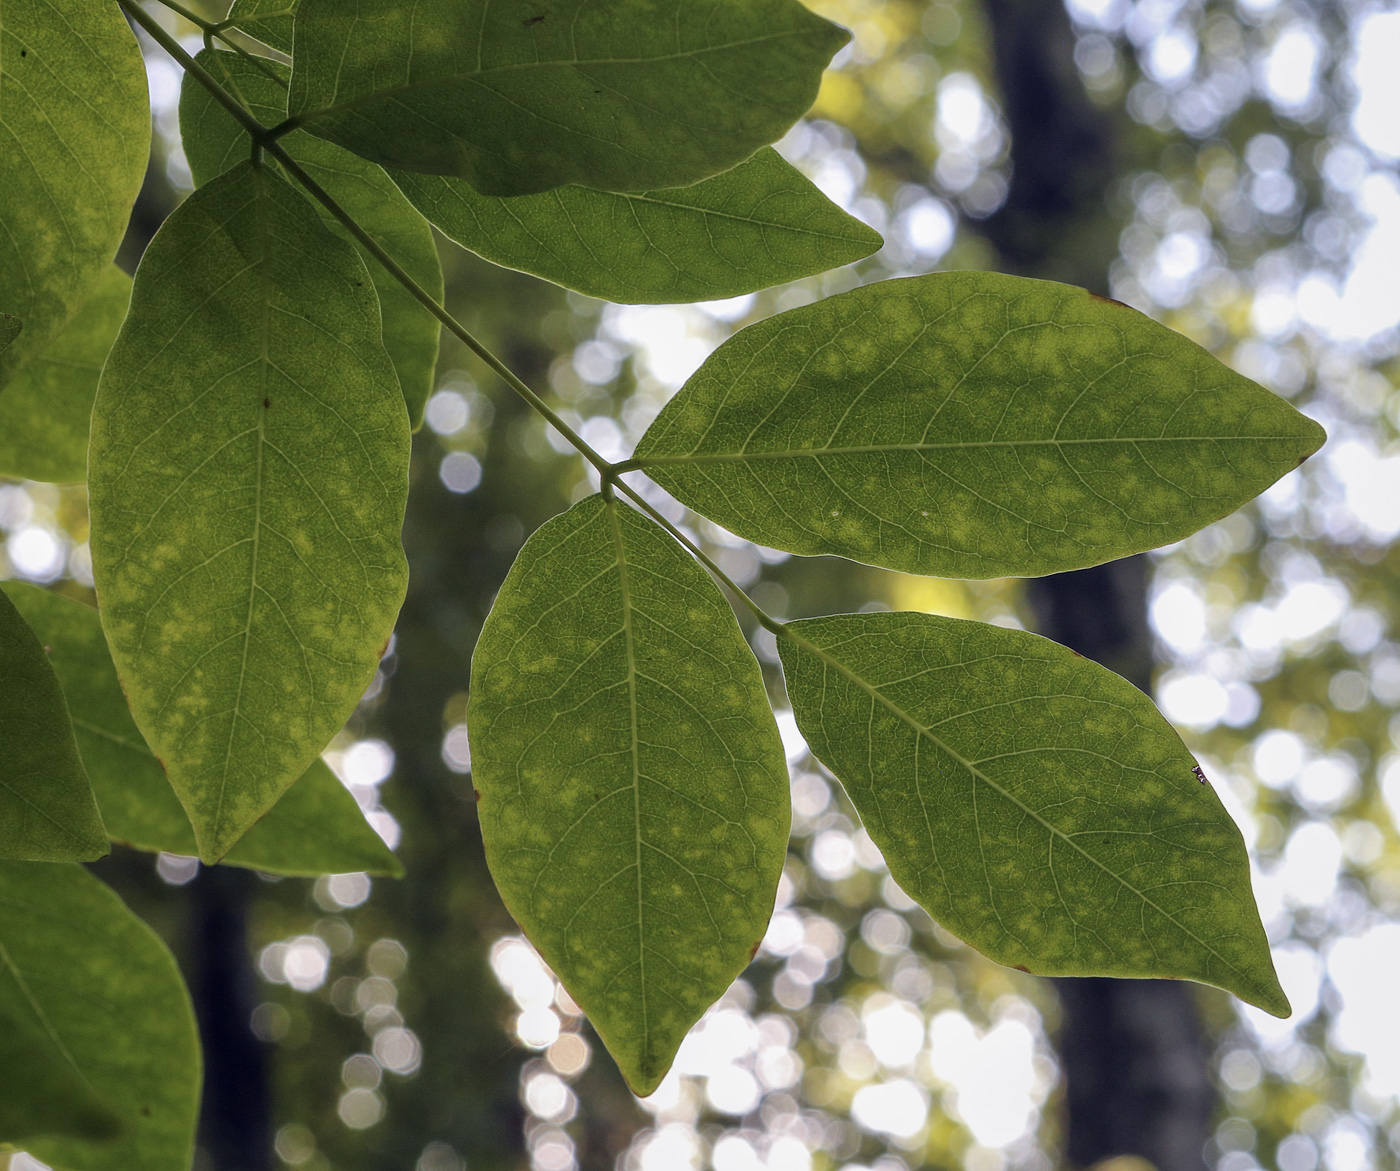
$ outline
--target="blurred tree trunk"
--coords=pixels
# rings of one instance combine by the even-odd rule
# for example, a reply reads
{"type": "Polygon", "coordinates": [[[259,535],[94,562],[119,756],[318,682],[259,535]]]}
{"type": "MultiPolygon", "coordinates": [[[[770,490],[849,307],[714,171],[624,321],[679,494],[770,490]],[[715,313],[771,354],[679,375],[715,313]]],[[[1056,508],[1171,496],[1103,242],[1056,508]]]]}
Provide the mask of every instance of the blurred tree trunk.
{"type": "Polygon", "coordinates": [[[199,1127],[199,1147],[216,1171],[272,1171],[272,1111],[265,1049],[251,1030],[251,1015],[257,1001],[257,978],[253,969],[246,931],[247,910],[258,881],[252,872],[230,867],[202,868],[189,887],[190,938],[188,979],[198,1022],[204,1058],[204,1080],[199,1127]]]}
{"type": "MultiPolygon", "coordinates": [[[[1118,224],[1107,203],[1108,188],[1121,173],[1124,114],[1096,107],[1085,92],[1073,61],[1074,36],[1062,0],[985,0],[1003,111],[1010,131],[1012,172],[1006,204],[980,226],[1010,272],[1076,284],[1106,296],[1108,269],[1117,252],[1118,224]]],[[[1082,1167],[1119,1155],[1141,1155],[1162,1171],[1203,1171],[1214,1101],[1206,1045],[1191,986],[1180,982],[1151,980],[1063,979],[1055,981],[1063,1009],[1059,1056],[1066,1083],[1066,1157],[1082,1167]]],[[[1152,658],[1147,612],[1147,566],[1143,556],[1030,582],[1029,595],[1040,632],[1117,671],[1144,691],[1150,691],[1152,658]]]]}

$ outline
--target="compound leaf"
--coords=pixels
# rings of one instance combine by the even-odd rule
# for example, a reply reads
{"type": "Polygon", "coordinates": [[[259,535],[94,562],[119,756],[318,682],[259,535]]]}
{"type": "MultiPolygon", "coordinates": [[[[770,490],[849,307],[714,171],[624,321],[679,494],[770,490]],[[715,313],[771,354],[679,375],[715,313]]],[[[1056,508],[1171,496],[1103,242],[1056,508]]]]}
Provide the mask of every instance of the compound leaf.
{"type": "Polygon", "coordinates": [[[812,750],[841,781],[898,883],[938,921],[995,961],[1039,974],[1188,978],[1219,986],[1277,1016],[1289,1013],[1251,893],[1248,858],[1242,837],[1210,785],[1198,783],[1191,754],[1148,698],[1121,677],[1051,641],[1029,633],[923,613],[839,615],[790,623],[778,644],[794,715],[812,750]]]}
{"type": "Polygon", "coordinates": [[[4,1066],[25,1076],[6,1077],[5,1097],[12,1103],[34,1102],[34,1111],[19,1133],[0,1128],[0,1143],[23,1138],[23,1147],[45,1163],[71,1171],[187,1171],[192,1162],[201,1073],[198,1039],[189,999],[172,956],[149,928],[136,918],[112,891],[77,865],[0,862],[0,1017],[20,1027],[4,1048],[25,1046],[41,1069],[86,1087],[75,1118],[36,1098],[42,1087],[28,1078],[29,1059],[4,1066]]]}
{"type": "Polygon", "coordinates": [[[235,0],[228,12],[225,23],[257,39],[288,56],[292,55],[293,45],[294,20],[297,4],[296,0],[235,0]]]}
{"type": "Polygon", "coordinates": [[[246,163],[199,189],[166,221],[141,261],[126,322],[104,370],[94,408],[89,477],[93,564],[105,630],[137,724],[158,756],[193,824],[201,858],[216,862],[307,768],[353,710],[371,679],[402,600],[407,572],[399,537],[406,495],[409,431],[402,395],[382,344],[376,299],[360,257],[323,227],[309,203],[271,170],[246,163]]]}
{"type": "Polygon", "coordinates": [[[1325,438],[1322,429],[1275,395],[1234,372],[1192,342],[1129,308],[1069,286],[990,273],[956,272],[875,283],[759,322],[722,345],[659,414],[631,461],[690,507],[750,540],[800,554],[833,554],[908,572],[967,578],[1044,574],[1083,567],[1176,541],[1237,508],[1314,452],[1325,438]]]}
{"type": "Polygon", "coordinates": [[[785,760],[758,667],[723,597],[697,564],[658,528],[627,506],[594,495],[542,526],[522,549],[497,598],[474,653],[468,726],[486,857],[506,905],[593,1023],[636,1094],[650,1094],[665,1075],[686,1032],[747,964],[766,927],[786,850],[790,813],[785,760]]]}
{"type": "Polygon", "coordinates": [[[38,481],[62,483],[80,482],[85,479],[90,416],[101,370],[125,315],[130,298],[131,278],[111,265],[94,286],[91,297],[43,352],[23,366],[0,396],[0,474],[38,481]]]}
{"type": "Polygon", "coordinates": [[[5,0],[0,27],[0,224],[0,304],[24,321],[24,334],[0,354],[0,386],[53,339],[86,298],[114,256],[145,173],[150,133],[147,81],[140,50],[117,5],[83,0],[5,0]]]}
{"type": "MultiPolygon", "coordinates": [[[[431,228],[380,167],[304,132],[291,132],[280,143],[392,258],[437,300],[443,299],[442,271],[431,228]]],[[[360,250],[380,301],[383,341],[397,373],[414,429],[421,425],[425,405],[433,385],[441,329],[438,321],[373,257],[362,250],[336,218],[316,204],[327,227],[360,250]]],[[[248,159],[249,140],[242,127],[188,74],[181,92],[180,117],[182,140],[196,185],[205,183],[248,159]]],[[[203,50],[196,60],[226,84],[264,125],[275,125],[286,117],[286,89],[246,59],[232,53],[203,50]]],[[[261,61],[262,67],[285,79],[289,71],[277,62],[261,61]]]]}
{"type": "Polygon", "coordinates": [[[688,187],[628,195],[569,185],[543,194],[504,199],[481,195],[465,180],[397,171],[392,177],[412,203],[449,238],[493,262],[536,275],[590,296],[622,303],[672,303],[727,298],[850,263],[879,249],[883,237],[830,202],[803,174],[766,146],[730,170],[688,187]]]}
{"type": "MultiPolygon", "coordinates": [[[[137,728],[123,695],[96,610],[43,588],[20,583],[5,583],[2,589],[48,648],[49,658],[66,695],[78,747],[110,839],[144,850],[190,855],[197,853],[193,829],[162,769],[137,728]]],[[[310,876],[357,871],[396,877],[403,873],[399,862],[363,817],[356,800],[319,758],[225,856],[223,862],[278,874],[310,876]]]]}
{"type": "Polygon", "coordinates": [[[62,689],[39,639],[7,597],[0,597],[0,743],[5,748],[0,755],[0,858],[57,861],[96,859],[108,853],[107,837],[80,758],[62,689]]]}
{"type": "Polygon", "coordinates": [[[528,195],[571,183],[615,191],[649,191],[690,184],[730,168],[783,134],[813,103],[823,68],[849,36],[793,0],[716,0],[700,6],[673,0],[635,0],[599,6],[582,0],[539,0],[527,6],[491,4],[486,0],[359,0],[352,8],[339,0],[301,0],[297,12],[290,112],[311,131],[388,167],[462,177],[486,195],[528,195]]]}

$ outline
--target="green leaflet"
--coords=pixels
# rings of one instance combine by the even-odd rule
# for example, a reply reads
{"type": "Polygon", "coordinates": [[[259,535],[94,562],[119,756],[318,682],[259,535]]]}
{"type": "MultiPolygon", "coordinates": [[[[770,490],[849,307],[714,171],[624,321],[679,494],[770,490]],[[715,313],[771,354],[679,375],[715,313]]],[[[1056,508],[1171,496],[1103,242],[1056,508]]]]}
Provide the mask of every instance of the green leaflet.
{"type": "MultiPolygon", "coordinates": [[[[142,737],[128,710],[96,611],[53,592],[21,583],[4,583],[3,590],[47,647],[72,714],[77,744],[110,838],[139,849],[189,855],[197,853],[193,829],[167,778],[142,737]]],[[[397,877],[403,872],[399,862],[366,821],[353,797],[322,761],[318,759],[226,855],[223,862],[280,874],[311,876],[360,870],[397,877]]]]}
{"type": "Polygon", "coordinates": [[[226,22],[288,56],[293,53],[293,23],[297,0],[235,0],[228,12],[226,22]]]}
{"type": "Polygon", "coordinates": [[[1065,285],[989,273],[955,272],[877,283],[761,321],[721,346],[661,412],[627,466],[639,467],[690,507],[749,540],[801,554],[834,554],[907,572],[969,578],[1044,574],[1083,567],[1176,541],[1234,510],[1314,452],[1325,438],[1322,428],[1186,339],[1129,308],[1065,285]]]}
{"type": "Polygon", "coordinates": [[[65,483],[85,480],[90,415],[101,370],[125,315],[130,298],[131,278],[113,265],[99,279],[88,301],[49,345],[22,368],[0,396],[0,474],[40,481],[65,483]]]}
{"type": "MultiPolygon", "coordinates": [[[[280,143],[368,234],[439,302],[443,295],[442,271],[431,229],[381,168],[306,133],[292,132],[280,143]]],[[[432,390],[441,330],[439,323],[375,258],[361,252],[380,302],[383,341],[396,370],[414,429],[421,425],[425,403],[432,390]]],[[[183,143],[196,184],[203,184],[247,160],[250,148],[247,134],[198,82],[187,75],[181,89],[180,122],[183,143]]],[[[203,50],[196,60],[227,85],[265,126],[280,123],[286,116],[286,90],[251,63],[232,53],[203,50]]],[[[359,248],[338,220],[316,204],[327,227],[359,248]]],[[[266,60],[262,65],[285,78],[287,68],[266,60]]]]}
{"type": "Polygon", "coordinates": [[[881,248],[883,237],[830,202],[808,179],[770,148],[764,148],[732,169],[686,188],[627,195],[568,185],[543,194],[504,199],[479,194],[464,180],[396,171],[392,177],[412,203],[451,239],[493,262],[530,273],[591,296],[622,303],[672,303],[727,298],[853,262],[881,248]]]}
{"type": "Polygon", "coordinates": [[[145,173],[149,147],[150,121],[145,70],[137,43],[116,4],[86,0],[5,0],[0,13],[0,243],[0,305],[26,323],[23,336],[0,354],[0,388],[29,359],[43,350],[83,302],[114,256],[145,173]]]}
{"type": "Polygon", "coordinates": [[[1210,786],[1197,783],[1192,756],[1147,697],[1114,673],[1036,634],[925,614],[887,613],[834,616],[791,623],[778,643],[796,721],[813,751],[840,779],[898,883],[939,922],[996,961],[1040,974],[1188,978],[1219,986],[1277,1016],[1290,1013],[1251,894],[1248,859],[1242,837],[1210,786]]]}
{"type": "Polygon", "coordinates": [[[0,355],[6,351],[22,331],[23,327],[21,320],[17,317],[7,314],[0,314],[0,355]]]}
{"type": "Polygon", "coordinates": [[[647,1095],[659,1085],[687,1031],[748,963],[770,917],[791,821],[786,764],[758,667],[721,595],[699,566],[662,531],[627,506],[594,495],[546,523],[526,543],[502,587],[474,652],[468,722],[483,838],[491,870],[506,905],[590,1019],[636,1094],[647,1095]]]}
{"type": "Polygon", "coordinates": [[[217,861],[306,769],[356,706],[375,669],[403,596],[407,572],[399,538],[407,487],[409,426],[393,370],[380,344],[377,305],[365,268],[354,251],[325,230],[307,201],[269,169],[244,164],[196,191],[165,223],[141,261],[126,322],[104,370],[94,410],[89,473],[93,563],[104,627],[137,724],[160,759],[192,822],[202,858],[217,861]]]}
{"type": "MultiPolygon", "coordinates": [[[[28,1066],[6,1063],[5,1097],[21,1111],[26,1100],[34,1101],[34,1117],[23,1133],[23,1147],[45,1163],[71,1171],[189,1171],[202,1074],[192,1007],[173,958],[153,932],[137,919],[111,890],[76,865],[0,862],[0,1018],[21,1022],[24,1032],[5,1043],[40,1046],[33,1059],[43,1068],[66,1067],[91,1093],[78,1103],[88,1115],[97,1101],[120,1122],[118,1137],[94,1142],[73,1133],[75,1119],[57,1120],[51,1134],[38,1138],[45,1114],[61,1113],[39,1099],[40,1087],[24,1076],[7,1076],[28,1066]]],[[[1,1143],[21,1136],[0,1130],[1,1143]]]]}
{"type": "Polygon", "coordinates": [[[90,1140],[109,1140],[121,1133],[120,1119],[104,1105],[79,1072],[63,1056],[31,1014],[14,1017],[0,1007],[0,1070],[23,1071],[22,1075],[9,1077],[0,1096],[0,1143],[19,1144],[26,1138],[48,1135],[61,1135],[90,1140]]]}
{"type": "Polygon", "coordinates": [[[675,0],[621,0],[601,6],[582,0],[532,0],[531,4],[502,5],[483,0],[356,0],[301,0],[297,12],[290,112],[313,132],[387,166],[464,178],[486,195],[530,195],[570,183],[616,191],[650,191],[689,184],[726,170],[785,133],[815,100],[822,69],[849,36],[792,0],[716,0],[700,6],[675,0]]]}
{"type": "Polygon", "coordinates": [[[39,639],[7,598],[0,597],[0,782],[0,859],[63,861],[96,859],[108,853],[107,837],[75,744],[73,729],[61,687],[39,639]]]}

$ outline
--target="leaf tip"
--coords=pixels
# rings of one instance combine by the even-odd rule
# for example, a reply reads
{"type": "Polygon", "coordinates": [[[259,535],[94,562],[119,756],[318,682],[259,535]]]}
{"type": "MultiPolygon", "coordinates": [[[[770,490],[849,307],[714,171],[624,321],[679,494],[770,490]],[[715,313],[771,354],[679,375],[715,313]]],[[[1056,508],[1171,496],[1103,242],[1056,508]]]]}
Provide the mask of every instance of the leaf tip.
{"type": "Polygon", "coordinates": [[[366,873],[373,877],[380,877],[398,880],[403,878],[405,874],[405,869],[399,858],[385,847],[385,859],[377,864],[366,869],[366,873]]]}
{"type": "Polygon", "coordinates": [[[1270,972],[1271,982],[1252,991],[1251,995],[1241,998],[1278,1019],[1289,1019],[1293,1014],[1292,1005],[1271,967],[1270,972]]]}

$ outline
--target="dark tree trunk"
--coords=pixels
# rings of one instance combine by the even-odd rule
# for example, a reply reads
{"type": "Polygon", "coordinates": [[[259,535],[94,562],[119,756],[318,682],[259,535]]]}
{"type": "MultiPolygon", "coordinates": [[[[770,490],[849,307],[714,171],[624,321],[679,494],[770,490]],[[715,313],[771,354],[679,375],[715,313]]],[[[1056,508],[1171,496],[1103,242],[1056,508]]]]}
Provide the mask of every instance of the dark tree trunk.
{"type": "MultiPolygon", "coordinates": [[[[1006,204],[981,226],[1009,272],[1064,281],[1106,294],[1108,266],[1116,254],[1118,228],[1105,197],[1117,170],[1121,116],[1096,108],[1082,87],[1073,62],[1074,35],[1061,0],[985,0],[992,33],[1000,95],[1011,138],[1012,174],[1006,204]]],[[[1066,1084],[1066,1157],[1082,1167],[1118,1155],[1139,1155],[1163,1171],[1202,1171],[1214,1100],[1205,1042],[1191,985],[1167,980],[1064,979],[1055,981],[1064,1012],[1058,1047],[1066,1084]]],[[[1146,610],[1147,566],[1139,557],[1032,582],[1028,591],[1040,632],[1120,673],[1144,691],[1150,691],[1152,656],[1146,610]]]]}
{"type": "MultiPolygon", "coordinates": [[[[1066,1084],[1067,1126],[1066,1157],[1081,1168],[1116,1155],[1140,1155],[1163,1171],[1205,1171],[1204,1149],[1209,1134],[1215,1094],[1209,1077],[1208,1054],[1191,985],[1180,981],[1095,979],[1056,980],[1064,1017],[1058,1043],[1066,1084]]],[[[1040,632],[1108,666],[1146,691],[1150,684],[1150,640],[1146,619],[1146,559],[1138,557],[1031,582],[1030,595],[1040,632]]]]}
{"type": "Polygon", "coordinates": [[[246,911],[258,879],[251,872],[227,867],[204,869],[190,885],[190,985],[204,1053],[204,1082],[198,1144],[215,1171],[272,1171],[271,1107],[266,1052],[251,1028],[251,1015],[256,1002],[256,980],[246,935],[246,911]]]}

